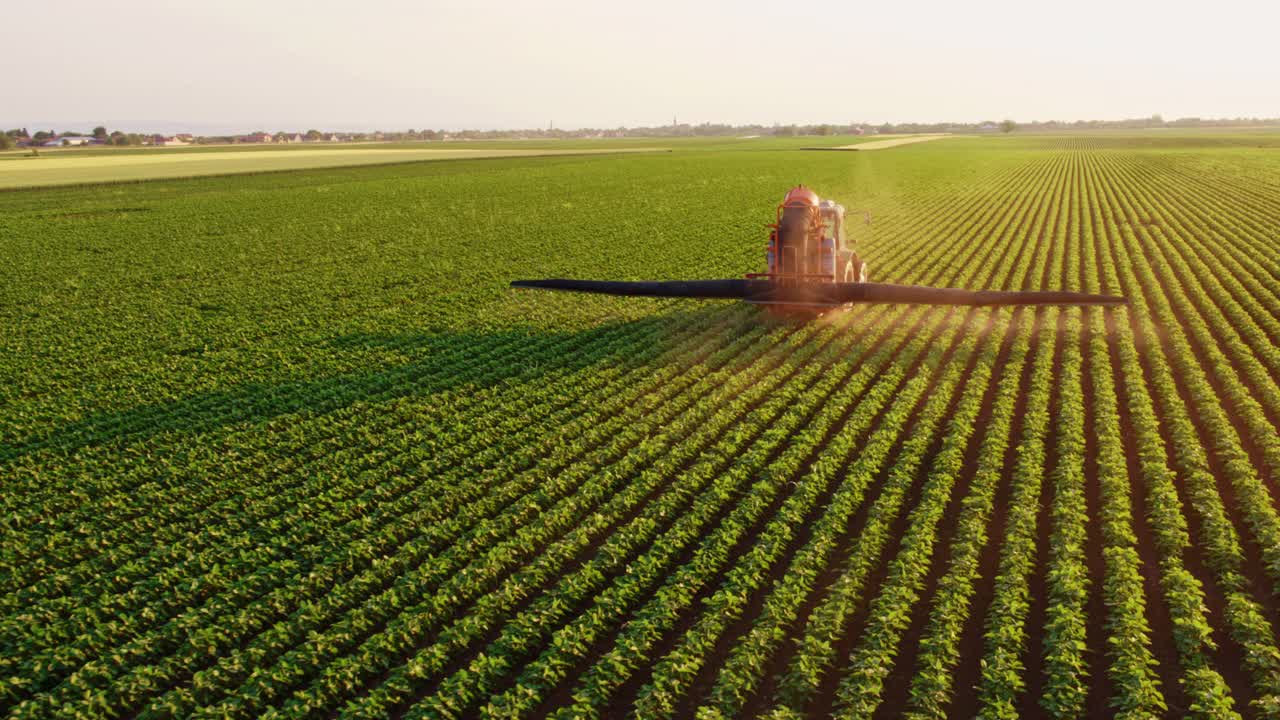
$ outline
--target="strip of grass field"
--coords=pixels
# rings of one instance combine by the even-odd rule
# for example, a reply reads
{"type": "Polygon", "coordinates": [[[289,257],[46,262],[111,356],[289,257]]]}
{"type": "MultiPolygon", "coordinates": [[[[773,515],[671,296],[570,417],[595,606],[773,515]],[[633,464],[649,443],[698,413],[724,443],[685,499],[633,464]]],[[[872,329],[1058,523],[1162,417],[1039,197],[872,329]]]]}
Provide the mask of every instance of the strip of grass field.
{"type": "Polygon", "coordinates": [[[144,153],[120,155],[29,157],[0,164],[0,188],[32,187],[190,177],[214,175],[434,160],[658,151],[662,148],[556,149],[471,148],[421,149],[346,148],[341,149],[269,150],[253,152],[227,150],[222,152],[144,153]]]}

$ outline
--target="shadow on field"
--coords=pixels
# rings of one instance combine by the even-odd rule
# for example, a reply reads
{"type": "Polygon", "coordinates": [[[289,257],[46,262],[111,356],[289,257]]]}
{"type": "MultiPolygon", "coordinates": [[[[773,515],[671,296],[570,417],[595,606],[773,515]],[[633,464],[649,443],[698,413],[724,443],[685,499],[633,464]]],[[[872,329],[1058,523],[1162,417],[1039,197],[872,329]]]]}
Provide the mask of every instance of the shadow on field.
{"type": "Polygon", "coordinates": [[[760,320],[729,305],[715,305],[689,311],[677,311],[626,322],[610,322],[585,330],[570,332],[543,332],[524,329],[479,333],[346,334],[320,344],[317,353],[393,349],[407,357],[407,361],[391,366],[385,364],[342,374],[273,384],[247,384],[230,387],[223,391],[195,395],[172,402],[137,406],[122,411],[95,415],[11,445],[0,445],[0,462],[45,449],[68,452],[82,448],[143,439],[166,433],[197,434],[245,424],[267,423],[277,417],[297,413],[321,415],[362,403],[376,403],[409,396],[426,397],[465,387],[481,389],[505,382],[534,383],[547,374],[577,371],[642,354],[651,358],[692,340],[687,328],[725,322],[727,330],[716,335],[708,351],[730,343],[739,335],[734,329],[760,320]]]}

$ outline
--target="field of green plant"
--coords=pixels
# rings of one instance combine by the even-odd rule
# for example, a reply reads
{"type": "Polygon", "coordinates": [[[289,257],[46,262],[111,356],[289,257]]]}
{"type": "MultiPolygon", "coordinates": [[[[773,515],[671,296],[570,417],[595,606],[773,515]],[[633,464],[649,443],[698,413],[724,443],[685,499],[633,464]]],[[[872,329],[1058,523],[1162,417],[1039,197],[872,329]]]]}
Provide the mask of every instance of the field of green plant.
{"type": "Polygon", "coordinates": [[[660,153],[464,160],[0,192],[0,659],[0,715],[18,718],[913,717],[1278,717],[1280,699],[1280,132],[949,138],[869,153],[805,152],[806,141],[686,142],[660,153]],[[860,306],[803,324],[773,320],[748,305],[510,291],[510,279],[548,277],[619,279],[732,277],[760,269],[772,207],[799,181],[872,218],[851,228],[876,280],[981,288],[1066,288],[1128,295],[1127,309],[988,309],[860,306]]]}

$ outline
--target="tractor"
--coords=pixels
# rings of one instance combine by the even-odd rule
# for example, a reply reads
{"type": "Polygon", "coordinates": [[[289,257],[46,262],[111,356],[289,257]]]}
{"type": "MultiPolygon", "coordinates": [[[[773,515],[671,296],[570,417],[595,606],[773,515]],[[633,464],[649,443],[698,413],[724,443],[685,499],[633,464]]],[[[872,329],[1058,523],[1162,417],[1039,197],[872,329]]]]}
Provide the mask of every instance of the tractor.
{"type": "Polygon", "coordinates": [[[801,185],[789,191],[777,208],[777,222],[767,226],[771,230],[766,251],[767,272],[746,274],[749,279],[764,278],[780,283],[830,282],[867,283],[867,264],[849,246],[845,230],[845,207],[831,200],[823,200],[813,191],[801,185]]]}

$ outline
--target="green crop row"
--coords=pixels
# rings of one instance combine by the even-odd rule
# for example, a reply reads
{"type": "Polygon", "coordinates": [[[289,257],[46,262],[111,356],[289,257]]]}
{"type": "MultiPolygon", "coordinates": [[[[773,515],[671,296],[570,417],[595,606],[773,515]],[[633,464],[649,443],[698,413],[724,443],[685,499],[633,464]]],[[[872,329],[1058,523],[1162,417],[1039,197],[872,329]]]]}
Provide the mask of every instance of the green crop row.
{"type": "MultiPolygon", "coordinates": [[[[823,379],[821,371],[850,350],[848,345],[831,337],[836,329],[828,328],[829,346],[809,344],[801,359],[809,365],[788,385],[806,394],[794,397],[773,384],[782,378],[747,380],[749,389],[719,412],[717,425],[733,422],[750,423],[758,429],[753,433],[731,433],[707,455],[709,462],[698,463],[680,475],[694,483],[707,483],[719,473],[723,483],[705,489],[692,507],[660,538],[656,537],[677,514],[669,495],[609,537],[586,563],[562,579],[505,626],[503,634],[486,649],[490,673],[497,662],[513,662],[530,643],[540,640],[551,618],[561,617],[605,589],[599,585],[624,568],[634,568],[639,564],[657,563],[655,570],[672,561],[708,521],[724,511],[723,505],[743,476],[725,472],[725,460],[748,447],[762,446],[760,458],[766,457],[768,443],[762,439],[767,427],[784,428],[795,421],[782,414],[785,407],[803,397],[819,397],[830,378],[823,379]],[[764,402],[756,412],[743,413],[751,402],[764,402]],[[651,543],[653,549],[637,558],[636,554],[651,543]],[[768,398],[770,391],[783,394],[768,398]]],[[[373,714],[373,709],[403,701],[417,683],[439,672],[459,649],[464,648],[513,605],[502,592],[475,609],[483,620],[460,624],[438,635],[435,642],[406,663],[362,701],[360,714],[373,714]]],[[[656,479],[680,467],[679,457],[670,464],[660,464],[645,471],[656,479]]],[[[485,676],[479,670],[459,676],[469,683],[482,682],[485,676]]],[[[629,593],[643,592],[644,583],[626,588],[629,593]]],[[[523,587],[530,584],[514,576],[512,582],[523,587]]]]}
{"type": "MultiPolygon", "coordinates": [[[[1213,570],[1221,590],[1227,597],[1226,617],[1233,639],[1246,649],[1245,661],[1259,693],[1258,705],[1268,705],[1276,691],[1277,652],[1274,633],[1254,601],[1247,596],[1240,571],[1243,555],[1235,529],[1223,503],[1196,430],[1178,391],[1176,379],[1163,354],[1146,353],[1142,372],[1132,365],[1129,372],[1147,373],[1169,438],[1168,451],[1188,497],[1187,505],[1199,519],[1202,546],[1207,565],[1213,570]]],[[[1109,284],[1130,289],[1135,307],[1134,337],[1149,345],[1157,339],[1149,321],[1143,318],[1148,302],[1146,291],[1138,282],[1130,256],[1120,250],[1127,230],[1105,222],[1106,238],[1111,247],[1111,257],[1108,261],[1109,284]]],[[[1206,688],[1203,692],[1204,701],[1195,708],[1205,713],[1220,712],[1230,696],[1221,689],[1206,688]]],[[[1116,210],[1117,198],[1109,184],[1098,182],[1100,201],[1116,210]]],[[[1192,373],[1182,379],[1202,391],[1205,383],[1192,373]]],[[[1213,679],[1202,675],[1195,678],[1195,682],[1210,683],[1213,679]]],[[[1172,335],[1178,332],[1176,327],[1165,326],[1164,331],[1172,335]]],[[[1185,345],[1180,351],[1184,360],[1191,354],[1185,345]]],[[[1155,295],[1158,304],[1163,299],[1161,295],[1155,295]]],[[[1183,364],[1184,372],[1191,366],[1183,364]]]]}

